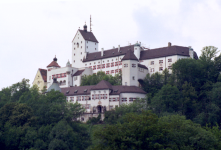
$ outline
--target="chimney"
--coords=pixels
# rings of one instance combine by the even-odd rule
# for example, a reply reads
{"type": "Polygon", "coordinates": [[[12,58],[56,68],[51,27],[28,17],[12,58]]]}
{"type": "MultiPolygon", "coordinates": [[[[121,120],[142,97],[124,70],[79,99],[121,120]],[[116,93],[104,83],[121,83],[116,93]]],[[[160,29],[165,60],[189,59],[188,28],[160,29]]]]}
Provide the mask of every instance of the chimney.
{"type": "Polygon", "coordinates": [[[171,47],[172,43],[171,45],[171,42],[168,42],[168,47],[171,47]]]}
{"type": "Polygon", "coordinates": [[[103,56],[103,54],[104,48],[101,48],[101,56],[103,56]]]}
{"type": "Polygon", "coordinates": [[[118,45],[118,52],[120,52],[120,45],[118,45]]]}

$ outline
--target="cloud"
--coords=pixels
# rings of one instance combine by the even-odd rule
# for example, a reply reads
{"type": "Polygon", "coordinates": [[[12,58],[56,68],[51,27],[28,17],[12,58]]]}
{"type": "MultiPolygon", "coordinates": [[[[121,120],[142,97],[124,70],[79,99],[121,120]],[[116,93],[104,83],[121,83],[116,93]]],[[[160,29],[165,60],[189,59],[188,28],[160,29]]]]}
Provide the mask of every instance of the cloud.
{"type": "Polygon", "coordinates": [[[221,15],[220,8],[220,1],[216,0],[198,0],[194,1],[188,0],[139,0],[135,1],[131,0],[118,0],[106,1],[100,0],[92,1],[86,0],[76,1],[29,1],[18,1],[8,0],[6,1],[0,0],[0,18],[1,22],[0,27],[0,88],[8,86],[19,81],[23,78],[27,78],[33,81],[38,68],[45,68],[52,60],[55,54],[57,56],[59,65],[64,66],[68,60],[71,60],[71,42],[78,28],[82,28],[85,22],[89,25],[89,16],[92,15],[92,30],[99,42],[99,48],[109,49],[117,45],[125,46],[129,43],[133,43],[140,41],[148,46],[154,48],[166,46],[168,42],[172,42],[172,44],[184,46],[192,46],[199,54],[203,46],[210,45],[221,47],[220,42],[220,28],[221,24],[219,19],[221,15]]]}

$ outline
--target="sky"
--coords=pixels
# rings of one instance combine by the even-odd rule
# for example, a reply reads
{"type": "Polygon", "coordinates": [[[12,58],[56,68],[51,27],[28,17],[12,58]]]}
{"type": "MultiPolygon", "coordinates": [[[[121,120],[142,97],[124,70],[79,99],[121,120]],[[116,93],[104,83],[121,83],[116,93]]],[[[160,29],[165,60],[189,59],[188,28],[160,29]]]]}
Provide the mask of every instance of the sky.
{"type": "Polygon", "coordinates": [[[191,46],[197,53],[199,57],[204,46],[213,46],[221,48],[221,0],[126,0],[65,0],[61,1],[53,0],[0,0],[0,90],[11,85],[21,81],[24,78],[30,80],[31,86],[39,67],[40,68],[46,69],[46,66],[51,63],[56,54],[60,66],[64,67],[69,59],[71,62],[71,42],[79,28],[82,29],[86,21],[89,29],[90,15],[92,16],[92,31],[99,42],[99,50],[103,48],[107,50],[118,46],[127,46],[129,43],[134,44],[138,41],[142,43],[142,45],[151,49],[167,46],[170,41],[172,45],[187,46],[191,46]]]}

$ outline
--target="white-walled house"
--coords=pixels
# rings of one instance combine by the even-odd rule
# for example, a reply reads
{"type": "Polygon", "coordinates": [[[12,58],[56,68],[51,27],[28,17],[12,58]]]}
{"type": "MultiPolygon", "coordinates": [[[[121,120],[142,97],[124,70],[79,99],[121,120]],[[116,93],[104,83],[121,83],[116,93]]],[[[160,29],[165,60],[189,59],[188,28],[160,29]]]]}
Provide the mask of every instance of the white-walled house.
{"type": "Polygon", "coordinates": [[[98,85],[84,86],[79,86],[73,87],[61,88],[61,92],[67,97],[67,101],[73,103],[77,102],[81,104],[85,109],[85,113],[81,115],[81,121],[86,122],[89,118],[93,117],[97,117],[100,112],[102,115],[102,120],[104,116],[104,111],[108,111],[123,104],[127,104],[131,103],[138,98],[145,98],[146,94],[142,89],[136,86],[124,86],[120,85],[116,86],[112,86],[108,81],[102,80],[102,81],[97,84],[98,85]]]}
{"type": "Polygon", "coordinates": [[[119,44],[118,47],[107,50],[102,49],[98,52],[99,43],[93,33],[87,30],[87,26],[83,25],[83,30],[78,29],[72,41],[71,63],[68,61],[65,67],[59,67],[56,56],[53,60],[47,67],[47,81],[46,79],[48,91],[55,89],[62,92],[67,97],[67,101],[73,103],[77,102],[84,106],[86,110],[85,114],[82,115],[81,120],[85,122],[91,117],[95,117],[100,113],[113,109],[118,106],[130,103],[137,98],[144,98],[146,94],[140,87],[139,81],[144,79],[147,74],[152,74],[156,72],[162,72],[166,67],[171,74],[171,65],[180,59],[187,58],[198,59],[196,52],[190,47],[186,47],[173,45],[169,42],[167,47],[148,49],[141,46],[141,43],[134,43],[136,44],[122,47],[119,44]],[[114,75],[120,72],[122,73],[122,85],[116,86],[112,86],[108,81],[102,81],[96,85],[90,86],[80,86],[81,82],[82,76],[95,74],[99,71],[103,71],[107,74],[114,75]]]}

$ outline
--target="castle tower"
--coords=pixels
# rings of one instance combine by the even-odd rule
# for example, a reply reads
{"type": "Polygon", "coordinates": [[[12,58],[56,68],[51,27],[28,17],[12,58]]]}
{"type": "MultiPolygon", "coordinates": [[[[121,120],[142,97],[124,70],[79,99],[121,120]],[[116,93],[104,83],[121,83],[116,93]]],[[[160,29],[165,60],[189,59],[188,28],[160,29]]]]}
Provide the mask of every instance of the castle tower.
{"type": "Polygon", "coordinates": [[[138,60],[136,56],[134,54],[132,50],[128,50],[128,51],[125,55],[122,60],[122,85],[131,86],[137,86],[139,85],[138,80],[138,60]]]}
{"type": "Polygon", "coordinates": [[[134,54],[137,58],[139,61],[140,57],[140,50],[141,52],[140,44],[137,42],[134,46],[134,54]]]}
{"type": "Polygon", "coordinates": [[[73,40],[72,41],[72,63],[71,61],[72,67],[78,68],[85,67],[83,60],[87,57],[87,53],[91,53],[98,52],[98,43],[99,43],[93,33],[89,31],[87,31],[87,26],[86,23],[83,27],[83,30],[79,29],[78,30],[73,40]]]}

